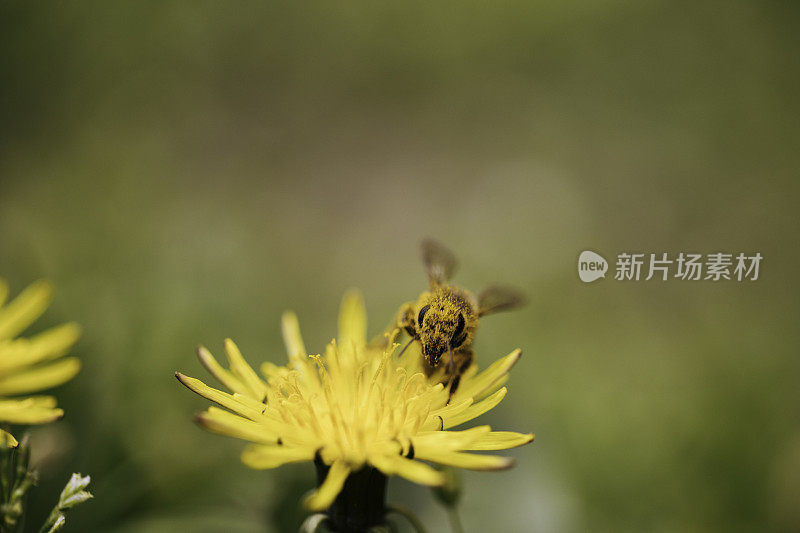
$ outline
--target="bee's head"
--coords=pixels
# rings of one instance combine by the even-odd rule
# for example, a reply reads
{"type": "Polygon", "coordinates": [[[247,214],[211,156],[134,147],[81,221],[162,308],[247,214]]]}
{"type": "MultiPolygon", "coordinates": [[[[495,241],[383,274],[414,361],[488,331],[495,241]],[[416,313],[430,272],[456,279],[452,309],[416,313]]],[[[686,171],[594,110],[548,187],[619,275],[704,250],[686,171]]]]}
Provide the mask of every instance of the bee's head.
{"type": "Polygon", "coordinates": [[[460,307],[446,301],[435,300],[422,306],[416,318],[417,324],[417,330],[422,348],[423,354],[430,366],[435,367],[439,364],[441,356],[448,351],[448,347],[454,349],[462,345],[466,339],[465,324],[465,319],[460,307]]]}

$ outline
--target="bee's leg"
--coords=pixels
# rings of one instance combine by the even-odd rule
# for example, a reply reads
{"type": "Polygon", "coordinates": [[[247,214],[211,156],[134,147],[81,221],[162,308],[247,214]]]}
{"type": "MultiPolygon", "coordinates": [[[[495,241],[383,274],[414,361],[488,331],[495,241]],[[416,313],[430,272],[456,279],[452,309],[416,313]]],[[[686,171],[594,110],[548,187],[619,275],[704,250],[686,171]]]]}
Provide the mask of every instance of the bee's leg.
{"type": "Polygon", "coordinates": [[[413,338],[417,336],[417,332],[414,308],[414,302],[407,302],[400,307],[396,320],[395,327],[405,331],[409,336],[413,338]]]}
{"type": "Polygon", "coordinates": [[[413,341],[418,340],[417,337],[411,337],[408,341],[403,347],[397,355],[396,357],[399,361],[400,358],[406,350],[411,344],[413,341]]]}
{"type": "MultiPolygon", "coordinates": [[[[448,378],[445,387],[449,389],[449,395],[451,398],[455,390],[453,387],[454,383],[457,388],[457,381],[459,380],[459,376],[457,376],[455,371],[456,367],[454,361],[454,353],[450,345],[448,343],[448,378]]],[[[449,397],[447,402],[449,404],[449,397]]]]}
{"type": "Polygon", "coordinates": [[[461,347],[454,352],[452,359],[454,360],[455,370],[452,378],[449,383],[449,393],[451,397],[457,391],[461,377],[472,364],[474,360],[474,353],[472,349],[468,347],[461,347]]]}
{"type": "Polygon", "coordinates": [[[451,375],[452,375],[455,368],[454,362],[453,359],[453,352],[451,347],[448,343],[448,370],[451,375]]]}
{"type": "Polygon", "coordinates": [[[438,367],[431,366],[431,365],[426,357],[422,357],[421,361],[424,373],[429,378],[437,371],[438,367]]]}
{"type": "Polygon", "coordinates": [[[420,340],[416,329],[416,322],[414,316],[414,304],[411,302],[407,302],[401,306],[397,316],[395,327],[397,331],[405,331],[410,337],[408,342],[403,347],[395,358],[399,359],[410,345],[416,340],[420,340]]]}
{"type": "Polygon", "coordinates": [[[448,404],[450,400],[457,390],[460,383],[461,377],[461,375],[457,375],[452,378],[450,385],[448,404]]]}

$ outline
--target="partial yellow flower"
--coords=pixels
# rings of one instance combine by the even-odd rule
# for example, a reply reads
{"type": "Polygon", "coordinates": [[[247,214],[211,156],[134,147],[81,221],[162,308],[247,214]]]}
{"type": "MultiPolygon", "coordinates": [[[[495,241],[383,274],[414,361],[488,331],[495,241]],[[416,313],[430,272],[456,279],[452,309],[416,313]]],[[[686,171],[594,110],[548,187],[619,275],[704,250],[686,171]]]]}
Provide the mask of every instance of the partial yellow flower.
{"type": "Polygon", "coordinates": [[[436,376],[426,379],[418,352],[409,350],[399,359],[392,356],[398,345],[390,342],[388,349],[374,348],[366,343],[366,318],[363,302],[358,292],[351,291],[344,297],[340,313],[338,338],[331,342],[322,355],[307,355],[296,316],[289,311],[283,315],[282,330],[290,362],[284,367],[265,362],[261,368],[263,379],[250,367],[230,338],[224,342],[229,368],[225,370],[203,346],[197,350],[202,364],[231,394],[212,388],[199,380],[176,372],[176,377],[191,390],[226,409],[211,407],[198,415],[198,422],[210,431],[250,441],[240,457],[247,466],[257,469],[267,469],[294,462],[321,461],[327,473],[323,483],[304,501],[309,510],[323,510],[331,506],[350,475],[369,465],[388,475],[398,475],[423,485],[440,486],[445,482],[445,475],[423,461],[477,470],[499,470],[513,465],[512,458],[469,452],[507,449],[531,442],[534,435],[494,430],[485,425],[454,432],[450,429],[471,420],[495,407],[507,393],[504,383],[508,372],[521,355],[518,349],[478,374],[475,366],[464,375],[457,393],[451,398],[436,376]]]}
{"type": "MultiPolygon", "coordinates": [[[[36,392],[59,385],[73,378],[80,369],[80,361],[74,357],[62,358],[80,336],[80,327],[73,322],[51,328],[30,338],[17,337],[46,310],[52,298],[53,289],[51,284],[45,281],[37,281],[28,287],[13,300],[7,303],[8,284],[0,278],[0,423],[13,424],[42,424],[54,421],[63,416],[63,410],[56,407],[56,399],[51,396],[32,396],[20,398],[7,398],[36,392]]],[[[18,442],[10,433],[0,428],[0,445],[16,447],[18,442]]]]}

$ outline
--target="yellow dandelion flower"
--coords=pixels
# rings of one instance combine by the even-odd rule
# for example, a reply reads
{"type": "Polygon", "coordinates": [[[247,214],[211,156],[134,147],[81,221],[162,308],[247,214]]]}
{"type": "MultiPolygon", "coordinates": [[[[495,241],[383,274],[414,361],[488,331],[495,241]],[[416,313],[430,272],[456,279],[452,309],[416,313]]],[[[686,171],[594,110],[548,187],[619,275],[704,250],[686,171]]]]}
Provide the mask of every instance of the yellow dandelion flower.
{"type": "MultiPolygon", "coordinates": [[[[74,357],[62,358],[80,336],[80,327],[74,323],[67,323],[49,329],[30,338],[17,337],[46,310],[52,298],[53,289],[51,284],[45,281],[37,281],[28,287],[14,299],[7,303],[8,284],[0,278],[0,423],[13,424],[42,424],[54,421],[63,416],[63,410],[56,407],[56,399],[51,396],[10,397],[36,392],[59,385],[73,378],[80,370],[80,361],[74,357]]],[[[8,432],[0,428],[0,445],[16,447],[19,442],[8,432]]]]}
{"type": "Polygon", "coordinates": [[[445,474],[426,463],[431,463],[478,470],[496,470],[511,467],[512,458],[470,452],[508,449],[531,442],[534,435],[494,430],[485,425],[457,431],[451,429],[475,418],[496,406],[506,394],[505,377],[520,355],[518,349],[478,374],[476,366],[466,373],[456,394],[452,398],[435,376],[426,379],[418,356],[406,352],[400,359],[392,356],[398,345],[391,343],[388,349],[375,349],[366,343],[366,317],[360,293],[353,291],[344,296],[340,312],[338,337],[327,346],[323,355],[307,355],[296,316],[289,311],[283,315],[282,329],[290,363],[282,367],[267,362],[261,366],[262,378],[250,367],[230,338],[224,342],[229,368],[225,370],[203,346],[197,350],[201,363],[230,393],[218,390],[178,372],[175,376],[191,390],[224,408],[212,407],[196,416],[199,423],[209,431],[250,441],[240,458],[250,468],[267,469],[294,462],[315,461],[321,484],[304,502],[308,509],[336,511],[334,502],[364,508],[364,502],[355,504],[339,501],[349,488],[358,490],[365,498],[380,501],[365,507],[375,509],[381,516],[362,517],[363,525],[381,521],[386,476],[398,475],[422,485],[439,486],[446,482],[445,474]]]}

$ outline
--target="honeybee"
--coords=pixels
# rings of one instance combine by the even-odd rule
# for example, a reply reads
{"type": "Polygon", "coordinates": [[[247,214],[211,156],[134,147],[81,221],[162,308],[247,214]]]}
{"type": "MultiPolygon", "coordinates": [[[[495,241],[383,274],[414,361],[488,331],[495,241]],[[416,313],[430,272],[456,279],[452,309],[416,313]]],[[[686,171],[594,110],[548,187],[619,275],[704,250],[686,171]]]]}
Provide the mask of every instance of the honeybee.
{"type": "Polygon", "coordinates": [[[500,286],[490,286],[479,293],[476,299],[470,291],[448,283],[456,269],[457,262],[453,253],[443,245],[431,239],[424,239],[421,244],[422,259],[429,281],[429,290],[422,293],[416,301],[403,304],[398,312],[394,327],[406,332],[410,338],[400,352],[400,356],[412,342],[420,341],[426,374],[430,377],[442,362],[442,358],[446,355],[444,362],[447,366],[442,380],[452,396],[458,387],[461,375],[469,368],[475,358],[471,346],[480,318],[488,314],[519,307],[526,300],[521,293],[511,288],[500,286]]]}

